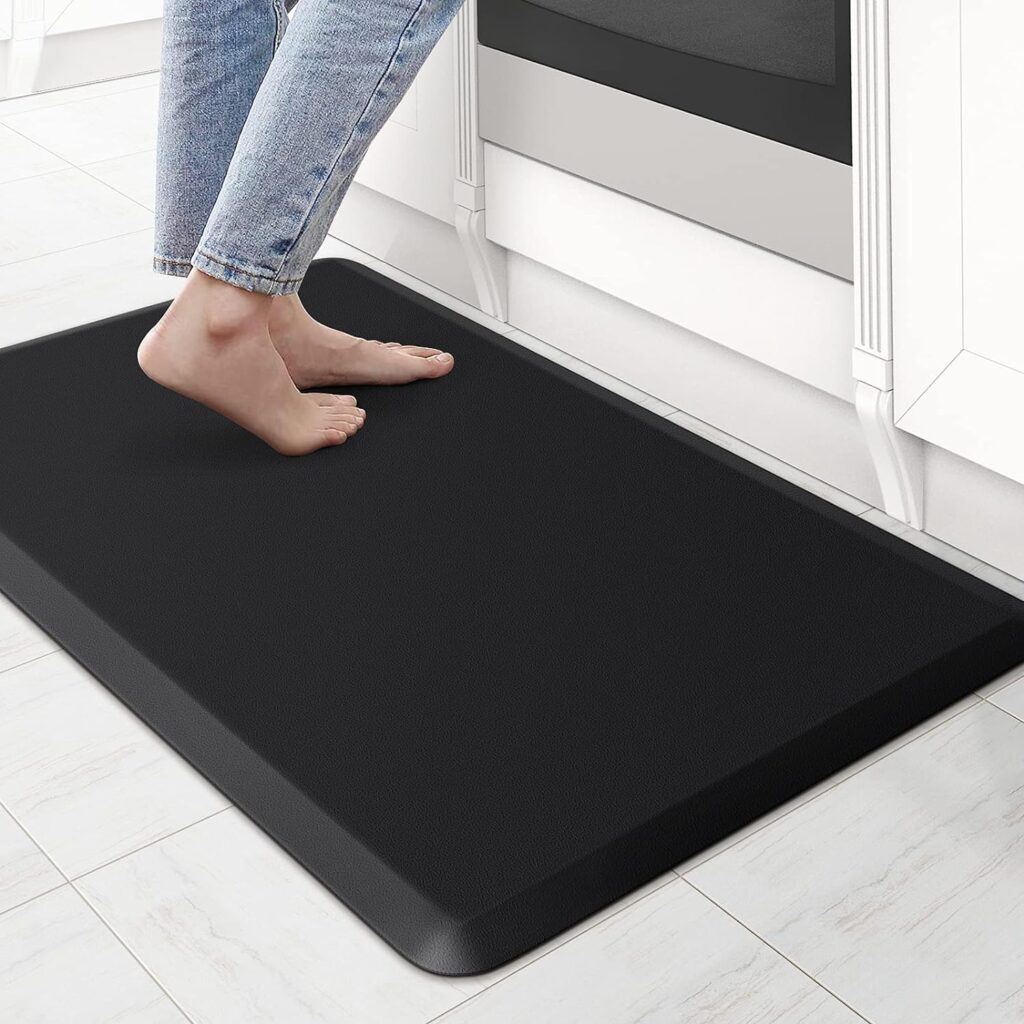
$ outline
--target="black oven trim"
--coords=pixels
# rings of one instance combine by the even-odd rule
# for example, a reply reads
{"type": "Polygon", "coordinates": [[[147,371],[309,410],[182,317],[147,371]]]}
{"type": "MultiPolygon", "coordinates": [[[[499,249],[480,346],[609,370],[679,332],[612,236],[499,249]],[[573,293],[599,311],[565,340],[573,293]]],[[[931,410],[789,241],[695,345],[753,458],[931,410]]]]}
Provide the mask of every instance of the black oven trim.
{"type": "Polygon", "coordinates": [[[525,0],[478,0],[478,39],[483,45],[747,131],[846,164],[852,164],[852,138],[849,0],[836,0],[836,83],[832,85],[813,83],[730,65],[687,54],[582,22],[525,0]],[[681,100],[680,95],[700,97],[699,102],[681,100]]]}

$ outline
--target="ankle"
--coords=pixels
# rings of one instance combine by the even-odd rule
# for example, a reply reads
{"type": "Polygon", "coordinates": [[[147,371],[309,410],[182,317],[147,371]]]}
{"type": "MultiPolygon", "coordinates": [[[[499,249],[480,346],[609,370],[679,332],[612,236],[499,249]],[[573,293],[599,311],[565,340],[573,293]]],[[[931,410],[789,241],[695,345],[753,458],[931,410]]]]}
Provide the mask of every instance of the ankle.
{"type": "Polygon", "coordinates": [[[266,331],[271,309],[271,297],[241,289],[194,270],[190,275],[177,301],[180,314],[198,317],[208,338],[220,342],[229,342],[240,336],[262,331],[266,331]]]}
{"type": "Polygon", "coordinates": [[[269,323],[272,331],[276,328],[286,328],[293,327],[308,318],[308,314],[302,304],[297,294],[293,293],[285,296],[275,296],[270,304],[269,323]]]}

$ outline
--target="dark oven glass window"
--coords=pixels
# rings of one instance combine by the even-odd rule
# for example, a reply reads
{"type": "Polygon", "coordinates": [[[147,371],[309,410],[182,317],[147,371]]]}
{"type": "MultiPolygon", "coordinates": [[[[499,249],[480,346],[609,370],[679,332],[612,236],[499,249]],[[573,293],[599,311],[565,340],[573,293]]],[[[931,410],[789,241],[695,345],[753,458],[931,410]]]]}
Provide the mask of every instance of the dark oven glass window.
{"type": "Polygon", "coordinates": [[[846,163],[851,162],[849,0],[530,0],[479,0],[480,41],[485,45],[846,163]]]}

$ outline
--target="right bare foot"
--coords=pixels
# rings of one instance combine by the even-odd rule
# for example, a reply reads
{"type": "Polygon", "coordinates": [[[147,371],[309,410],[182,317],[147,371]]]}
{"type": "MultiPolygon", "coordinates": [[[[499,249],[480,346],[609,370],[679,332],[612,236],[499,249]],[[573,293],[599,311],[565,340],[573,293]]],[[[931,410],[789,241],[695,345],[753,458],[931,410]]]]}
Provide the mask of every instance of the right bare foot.
{"type": "Polygon", "coordinates": [[[304,394],[297,389],[270,338],[268,326],[270,297],[247,292],[193,270],[178,298],[140,344],[138,359],[142,370],[154,381],[213,409],[265,441],[282,455],[303,455],[328,445],[342,444],[361,427],[366,416],[353,397],[328,394],[304,394]]]}

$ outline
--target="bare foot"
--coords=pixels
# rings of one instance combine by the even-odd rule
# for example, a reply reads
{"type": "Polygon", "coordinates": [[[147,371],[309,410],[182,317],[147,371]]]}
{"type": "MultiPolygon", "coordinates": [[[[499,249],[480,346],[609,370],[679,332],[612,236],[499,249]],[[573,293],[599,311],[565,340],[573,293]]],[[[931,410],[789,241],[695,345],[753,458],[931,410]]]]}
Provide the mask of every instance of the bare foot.
{"type": "Polygon", "coordinates": [[[438,349],[363,339],[326,326],[313,319],[302,305],[297,295],[275,297],[272,301],[269,320],[270,335],[296,385],[300,387],[372,384],[391,385],[408,383],[420,379],[440,377],[450,372],[454,364],[452,356],[438,349]]]}
{"type": "Polygon", "coordinates": [[[238,289],[193,270],[180,294],[157,325],[145,336],[137,355],[143,371],[156,382],[205,405],[250,431],[283,455],[303,455],[325,446],[341,444],[362,426],[365,416],[352,396],[300,393],[270,338],[268,326],[270,298],[238,289]]]}

